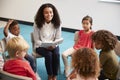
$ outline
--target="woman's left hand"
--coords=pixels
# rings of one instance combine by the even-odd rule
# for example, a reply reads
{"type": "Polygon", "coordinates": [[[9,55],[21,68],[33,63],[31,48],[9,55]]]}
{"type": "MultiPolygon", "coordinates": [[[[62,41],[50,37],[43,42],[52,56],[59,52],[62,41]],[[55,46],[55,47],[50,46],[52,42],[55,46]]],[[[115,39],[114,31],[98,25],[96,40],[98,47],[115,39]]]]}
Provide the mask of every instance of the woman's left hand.
{"type": "Polygon", "coordinates": [[[46,49],[50,50],[53,50],[56,46],[50,46],[46,49]]]}

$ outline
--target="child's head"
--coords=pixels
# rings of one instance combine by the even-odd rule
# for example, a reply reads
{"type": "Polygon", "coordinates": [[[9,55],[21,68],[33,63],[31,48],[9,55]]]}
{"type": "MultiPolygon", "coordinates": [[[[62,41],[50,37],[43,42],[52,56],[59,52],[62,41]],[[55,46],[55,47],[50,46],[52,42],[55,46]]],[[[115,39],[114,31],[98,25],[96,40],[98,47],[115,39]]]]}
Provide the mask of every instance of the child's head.
{"type": "Polygon", "coordinates": [[[101,49],[105,51],[108,51],[114,49],[117,42],[117,37],[110,32],[111,31],[103,30],[100,30],[96,31],[94,34],[93,32],[92,39],[94,43],[95,41],[95,45],[96,49],[101,49]]]}
{"type": "Polygon", "coordinates": [[[89,48],[82,48],[78,49],[73,55],[72,60],[72,66],[80,76],[87,78],[90,77],[98,77],[100,69],[100,66],[98,57],[96,53],[93,49],[89,48]]]}
{"type": "Polygon", "coordinates": [[[88,16],[83,17],[82,22],[82,26],[85,31],[87,31],[91,29],[92,29],[92,24],[93,22],[92,17],[91,17],[87,15],[88,16]]]}
{"type": "Polygon", "coordinates": [[[8,41],[7,46],[6,48],[11,58],[13,58],[17,57],[22,58],[26,55],[26,51],[28,50],[29,46],[27,42],[23,39],[19,37],[14,37],[8,41]]]}
{"type": "Polygon", "coordinates": [[[54,5],[53,5],[49,3],[45,3],[47,4],[43,4],[39,9],[36,15],[35,20],[36,23],[39,28],[41,28],[46,21],[48,23],[51,22],[53,23],[55,27],[59,27],[60,25],[60,20],[58,12],[54,5]]]}
{"type": "Polygon", "coordinates": [[[20,32],[20,29],[17,21],[15,20],[10,24],[9,29],[9,31],[14,35],[18,36],[20,32]]]}

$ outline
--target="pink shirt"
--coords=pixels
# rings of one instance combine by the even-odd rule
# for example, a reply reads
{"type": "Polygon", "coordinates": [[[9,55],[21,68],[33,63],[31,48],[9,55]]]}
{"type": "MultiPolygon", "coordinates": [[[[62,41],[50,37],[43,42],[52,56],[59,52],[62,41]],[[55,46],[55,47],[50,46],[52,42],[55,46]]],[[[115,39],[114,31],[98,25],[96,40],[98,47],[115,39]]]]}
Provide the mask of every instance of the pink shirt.
{"type": "Polygon", "coordinates": [[[93,48],[93,43],[91,39],[91,35],[95,32],[91,31],[90,33],[85,33],[84,30],[80,30],[78,34],[79,38],[78,42],[72,47],[77,50],[78,49],[84,47],[93,48]]]}

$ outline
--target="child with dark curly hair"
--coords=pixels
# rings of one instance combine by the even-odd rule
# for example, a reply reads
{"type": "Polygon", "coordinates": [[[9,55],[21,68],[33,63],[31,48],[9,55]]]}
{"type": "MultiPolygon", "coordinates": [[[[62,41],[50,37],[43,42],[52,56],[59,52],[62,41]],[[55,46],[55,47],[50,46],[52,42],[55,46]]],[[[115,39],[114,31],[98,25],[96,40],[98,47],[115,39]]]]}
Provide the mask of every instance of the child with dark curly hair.
{"type": "Polygon", "coordinates": [[[67,80],[98,80],[98,78],[100,70],[100,66],[99,59],[96,53],[93,49],[89,48],[81,48],[79,49],[73,54],[72,59],[72,66],[74,70],[73,71],[68,77],[67,80]]]}
{"type": "Polygon", "coordinates": [[[95,45],[96,49],[101,49],[99,57],[100,58],[101,70],[102,68],[101,73],[99,77],[99,80],[109,79],[110,80],[116,80],[116,77],[118,70],[119,63],[118,58],[114,50],[115,47],[117,42],[117,37],[109,31],[105,30],[99,30],[95,32],[92,36],[92,39],[94,43],[95,41],[95,45]]]}

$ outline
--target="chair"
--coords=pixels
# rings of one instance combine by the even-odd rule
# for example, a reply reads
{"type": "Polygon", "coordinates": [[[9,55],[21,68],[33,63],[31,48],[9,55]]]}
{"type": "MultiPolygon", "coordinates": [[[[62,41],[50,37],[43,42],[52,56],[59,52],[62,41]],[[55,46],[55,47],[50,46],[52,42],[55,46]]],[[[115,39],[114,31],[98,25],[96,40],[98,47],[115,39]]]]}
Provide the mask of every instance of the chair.
{"type": "MultiPolygon", "coordinates": [[[[32,48],[33,51],[32,54],[35,58],[35,62],[37,58],[43,58],[43,56],[38,54],[38,52],[37,54],[34,48],[35,44],[35,43],[33,35],[33,31],[31,34],[31,36],[32,48]]],[[[61,75],[60,63],[59,65],[59,70],[58,70],[61,75]]]]}
{"type": "Polygon", "coordinates": [[[21,76],[9,73],[5,71],[0,71],[0,80],[32,80],[32,78],[23,76],[21,76]]]}
{"type": "Polygon", "coordinates": [[[6,53],[5,54],[6,50],[6,41],[4,37],[0,42],[0,48],[3,50],[1,52],[4,60],[7,60],[6,53]]]}
{"type": "Polygon", "coordinates": [[[78,35],[79,31],[75,31],[74,36],[74,41],[75,43],[78,39],[78,35]]]}

